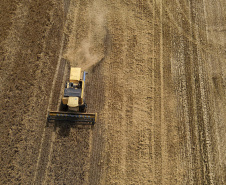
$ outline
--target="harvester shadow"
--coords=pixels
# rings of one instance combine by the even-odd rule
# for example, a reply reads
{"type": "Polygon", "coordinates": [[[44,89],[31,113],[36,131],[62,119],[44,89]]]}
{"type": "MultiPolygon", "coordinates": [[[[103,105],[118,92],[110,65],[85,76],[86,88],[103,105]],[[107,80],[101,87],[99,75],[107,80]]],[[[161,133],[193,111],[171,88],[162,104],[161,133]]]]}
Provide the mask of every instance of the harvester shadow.
{"type": "Polygon", "coordinates": [[[83,129],[88,130],[93,128],[93,125],[89,124],[74,123],[66,122],[63,123],[59,121],[55,121],[54,125],[54,129],[55,133],[57,130],[57,134],[59,134],[59,136],[64,137],[68,137],[70,134],[71,129],[83,129]]]}
{"type": "Polygon", "coordinates": [[[71,127],[70,123],[66,123],[62,124],[56,121],[54,127],[55,132],[57,127],[59,128],[58,133],[60,136],[64,137],[68,137],[70,133],[71,127]]]}

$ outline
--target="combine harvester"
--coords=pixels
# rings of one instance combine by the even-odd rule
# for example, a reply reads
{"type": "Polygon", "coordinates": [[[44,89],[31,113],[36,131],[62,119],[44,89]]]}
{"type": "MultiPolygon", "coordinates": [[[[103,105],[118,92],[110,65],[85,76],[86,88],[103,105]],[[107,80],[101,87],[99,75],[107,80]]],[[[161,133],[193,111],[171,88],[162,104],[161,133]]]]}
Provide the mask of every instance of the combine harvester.
{"type": "Polygon", "coordinates": [[[86,73],[84,70],[83,75],[83,79],[79,78],[81,77],[81,68],[79,68],[71,67],[70,72],[70,78],[69,82],[67,82],[65,86],[64,93],[61,104],[63,111],[50,111],[48,114],[48,118],[47,116],[48,121],[54,120],[57,121],[66,122],[70,122],[78,124],[90,124],[94,125],[96,121],[97,115],[97,113],[86,113],[87,104],[84,101],[84,93],[85,81],[86,73]]]}

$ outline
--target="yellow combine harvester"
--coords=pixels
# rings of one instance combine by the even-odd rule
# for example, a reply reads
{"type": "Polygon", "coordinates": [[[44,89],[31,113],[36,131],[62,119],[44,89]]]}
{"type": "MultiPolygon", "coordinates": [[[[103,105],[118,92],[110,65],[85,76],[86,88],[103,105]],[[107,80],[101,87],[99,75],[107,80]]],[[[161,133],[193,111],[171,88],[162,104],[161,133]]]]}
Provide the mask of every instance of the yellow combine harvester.
{"type": "Polygon", "coordinates": [[[86,113],[86,109],[87,105],[84,101],[84,93],[85,81],[86,73],[84,70],[83,75],[83,79],[79,78],[81,77],[81,68],[79,68],[71,67],[70,74],[70,78],[69,82],[67,82],[65,86],[64,93],[61,104],[63,111],[50,111],[48,114],[48,121],[54,120],[58,121],[62,121],[78,123],[83,123],[81,124],[87,123],[91,124],[90,123],[94,125],[96,121],[97,115],[96,113],[86,113]]]}

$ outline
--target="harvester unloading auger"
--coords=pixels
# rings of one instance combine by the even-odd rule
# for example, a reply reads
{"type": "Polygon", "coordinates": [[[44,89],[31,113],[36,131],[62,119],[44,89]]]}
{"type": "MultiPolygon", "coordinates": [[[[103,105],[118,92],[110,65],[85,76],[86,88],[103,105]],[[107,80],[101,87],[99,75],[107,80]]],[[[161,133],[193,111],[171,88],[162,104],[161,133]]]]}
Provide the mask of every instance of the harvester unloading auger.
{"type": "Polygon", "coordinates": [[[97,115],[97,113],[86,113],[87,104],[84,101],[84,93],[85,81],[86,73],[84,70],[83,75],[83,79],[80,79],[81,73],[81,68],[79,68],[71,67],[70,74],[70,78],[69,82],[67,82],[65,86],[64,93],[61,104],[63,111],[50,111],[48,114],[48,121],[54,120],[57,121],[72,122],[77,124],[82,123],[80,124],[84,124],[86,123],[94,125],[96,121],[97,115]]]}

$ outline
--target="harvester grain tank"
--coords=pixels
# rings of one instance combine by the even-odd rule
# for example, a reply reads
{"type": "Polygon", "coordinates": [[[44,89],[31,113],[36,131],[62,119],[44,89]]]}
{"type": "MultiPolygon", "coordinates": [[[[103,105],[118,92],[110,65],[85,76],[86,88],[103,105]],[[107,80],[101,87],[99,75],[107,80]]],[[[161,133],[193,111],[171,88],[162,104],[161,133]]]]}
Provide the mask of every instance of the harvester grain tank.
{"type": "Polygon", "coordinates": [[[50,111],[48,114],[48,121],[55,120],[55,121],[68,122],[73,122],[78,124],[80,123],[82,124],[86,123],[90,124],[90,123],[94,125],[96,121],[97,115],[96,113],[87,113],[86,110],[87,106],[84,100],[84,93],[86,72],[84,70],[83,74],[83,78],[81,80],[81,68],[71,67],[70,72],[70,77],[69,81],[65,85],[64,94],[62,98],[61,105],[63,111],[50,111]]]}

